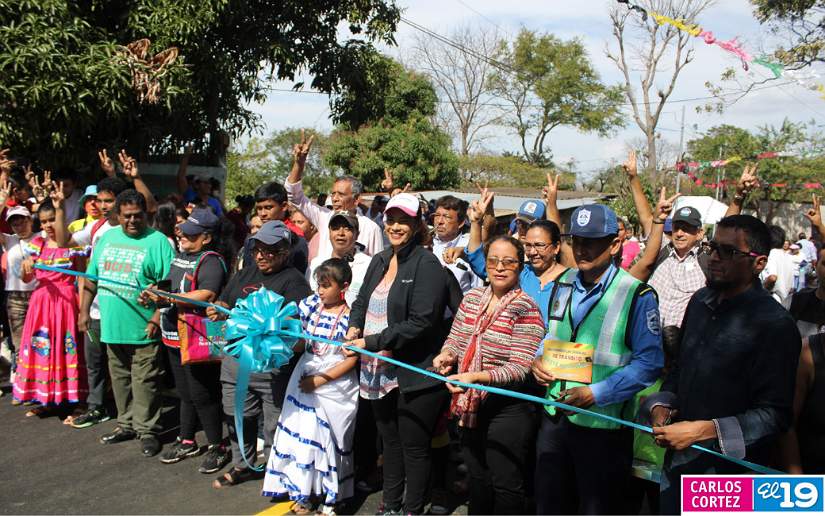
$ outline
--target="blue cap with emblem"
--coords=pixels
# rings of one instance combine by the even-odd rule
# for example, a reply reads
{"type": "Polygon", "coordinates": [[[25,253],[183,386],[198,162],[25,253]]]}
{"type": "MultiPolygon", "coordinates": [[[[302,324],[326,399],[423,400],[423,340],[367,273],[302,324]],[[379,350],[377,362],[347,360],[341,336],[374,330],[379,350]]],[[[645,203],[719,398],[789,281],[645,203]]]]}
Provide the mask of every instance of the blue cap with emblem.
{"type": "Polygon", "coordinates": [[[539,200],[529,200],[522,203],[520,206],[515,219],[523,222],[529,224],[539,219],[543,219],[545,216],[545,206],[543,202],[539,200]]]}
{"type": "Polygon", "coordinates": [[[597,239],[618,234],[619,229],[616,215],[614,211],[605,205],[595,204],[591,204],[578,207],[573,213],[571,217],[569,234],[576,237],[597,239]]]}

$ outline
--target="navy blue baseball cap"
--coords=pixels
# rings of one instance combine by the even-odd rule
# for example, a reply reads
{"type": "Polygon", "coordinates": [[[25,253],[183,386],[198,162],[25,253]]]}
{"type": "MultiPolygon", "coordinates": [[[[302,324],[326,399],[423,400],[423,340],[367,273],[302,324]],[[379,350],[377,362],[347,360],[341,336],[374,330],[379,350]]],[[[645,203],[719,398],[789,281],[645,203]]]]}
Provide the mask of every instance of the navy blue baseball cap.
{"type": "Polygon", "coordinates": [[[619,231],[617,217],[614,211],[605,205],[597,204],[591,204],[578,207],[571,216],[570,225],[570,235],[583,238],[590,238],[594,239],[617,235],[619,231]]]}
{"type": "Polygon", "coordinates": [[[545,204],[540,200],[529,200],[522,203],[520,206],[515,219],[530,224],[536,220],[545,218],[545,204]]]}
{"type": "Polygon", "coordinates": [[[213,213],[211,209],[205,208],[195,208],[185,222],[177,226],[184,235],[198,235],[205,232],[213,232],[217,226],[219,221],[218,217],[213,213]]]}
{"type": "Polygon", "coordinates": [[[266,245],[273,245],[283,240],[289,241],[291,237],[291,233],[281,220],[274,221],[269,221],[263,224],[259,230],[250,238],[259,241],[266,245]]]}

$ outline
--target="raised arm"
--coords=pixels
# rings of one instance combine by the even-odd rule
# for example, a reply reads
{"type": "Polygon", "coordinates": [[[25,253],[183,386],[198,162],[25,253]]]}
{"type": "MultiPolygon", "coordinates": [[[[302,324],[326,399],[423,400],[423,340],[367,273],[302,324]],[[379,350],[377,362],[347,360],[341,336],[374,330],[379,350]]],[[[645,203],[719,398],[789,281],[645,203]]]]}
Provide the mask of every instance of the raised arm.
{"type": "Polygon", "coordinates": [[[152,193],[140,175],[136,160],[128,155],[125,150],[121,150],[118,157],[123,168],[124,175],[133,181],[134,188],[143,195],[146,200],[147,213],[152,214],[157,213],[157,203],[152,193]]]}
{"type": "Polygon", "coordinates": [[[55,239],[59,247],[68,247],[71,235],[67,228],[67,222],[65,218],[64,203],[65,205],[65,196],[63,192],[63,184],[54,185],[49,194],[55,210],[55,221],[54,225],[55,231],[55,239]]]}
{"type": "Polygon", "coordinates": [[[757,165],[746,165],[743,170],[742,174],[736,186],[736,192],[731,203],[726,212],[725,216],[737,215],[741,213],[743,207],[746,201],[748,193],[759,184],[756,173],[757,165]]]}
{"type": "Polygon", "coordinates": [[[637,159],[635,150],[630,150],[627,161],[623,164],[623,168],[627,176],[629,181],[635,207],[637,211],[642,229],[645,236],[649,235],[652,229],[653,215],[650,205],[646,196],[639,177],[637,167],[637,159]]]}
{"type": "MultiPolygon", "coordinates": [[[[546,218],[557,225],[560,231],[564,231],[560,213],[557,206],[558,192],[559,174],[547,174],[547,186],[543,188],[543,198],[546,205],[546,218]]],[[[572,249],[568,242],[562,239],[560,253],[560,263],[566,267],[576,267],[572,249]]]]}
{"type": "Polygon", "coordinates": [[[294,184],[302,181],[303,174],[306,162],[312,143],[314,139],[314,135],[310,135],[308,141],[305,136],[305,132],[302,128],[301,133],[301,139],[300,143],[294,145],[293,150],[293,163],[287,181],[290,183],[294,184]]]}
{"type": "Polygon", "coordinates": [[[177,182],[177,188],[180,195],[185,196],[187,189],[188,191],[189,186],[186,178],[189,160],[191,156],[192,152],[191,148],[187,146],[185,149],[178,168],[176,180],[177,182]]]}
{"type": "Polygon", "coordinates": [[[631,268],[629,272],[632,276],[641,281],[647,282],[655,270],[655,264],[661,248],[665,220],[672,210],[674,201],[679,197],[678,193],[668,199],[666,196],[666,188],[663,187],[660,192],[659,200],[656,207],[652,224],[652,228],[644,252],[640,258],[631,268]]]}
{"type": "Polygon", "coordinates": [[[483,245],[485,238],[483,227],[483,223],[485,214],[493,209],[493,204],[495,193],[485,187],[481,189],[480,198],[473,202],[471,209],[472,213],[469,215],[471,223],[470,236],[467,248],[467,252],[473,252],[483,245]]]}
{"type": "MultiPolygon", "coordinates": [[[[11,191],[12,187],[10,182],[6,179],[2,179],[2,182],[0,182],[0,210],[1,212],[6,202],[11,195],[11,191]]],[[[5,246],[5,234],[0,230],[0,245],[5,246]]]]}
{"type": "Polygon", "coordinates": [[[825,224],[823,224],[820,207],[821,206],[819,197],[815,194],[812,194],[812,201],[813,205],[811,209],[805,212],[804,215],[811,223],[812,227],[817,231],[820,236],[821,241],[825,242],[825,224]]]}
{"type": "Polygon", "coordinates": [[[116,172],[114,164],[111,158],[109,157],[106,149],[103,149],[98,152],[99,164],[101,169],[107,177],[116,177],[116,172]]]}

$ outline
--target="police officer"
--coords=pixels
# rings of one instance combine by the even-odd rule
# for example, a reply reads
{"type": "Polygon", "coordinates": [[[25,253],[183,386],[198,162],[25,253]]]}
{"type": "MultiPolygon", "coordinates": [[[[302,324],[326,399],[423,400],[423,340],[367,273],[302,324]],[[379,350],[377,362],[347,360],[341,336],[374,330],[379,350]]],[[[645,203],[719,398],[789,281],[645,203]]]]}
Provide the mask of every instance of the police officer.
{"type": "MultiPolygon", "coordinates": [[[[560,279],[550,304],[546,347],[579,344],[575,348],[592,350],[591,367],[586,368],[591,377],[589,382],[566,379],[572,375],[555,363],[546,363],[540,355],[533,362],[533,374],[538,382],[547,387],[547,398],[603,414],[625,419],[633,419],[626,406],[636,393],[650,385],[658,378],[664,362],[657,300],[652,289],[613,264],[613,257],[622,251],[616,214],[604,205],[585,205],[576,209],[571,218],[572,245],[577,268],[569,270],[560,279]]],[[[633,434],[630,429],[594,416],[564,413],[546,405],[537,439],[536,484],[536,509],[538,514],[601,514],[622,512],[622,497],[631,471],[633,434]]]]}

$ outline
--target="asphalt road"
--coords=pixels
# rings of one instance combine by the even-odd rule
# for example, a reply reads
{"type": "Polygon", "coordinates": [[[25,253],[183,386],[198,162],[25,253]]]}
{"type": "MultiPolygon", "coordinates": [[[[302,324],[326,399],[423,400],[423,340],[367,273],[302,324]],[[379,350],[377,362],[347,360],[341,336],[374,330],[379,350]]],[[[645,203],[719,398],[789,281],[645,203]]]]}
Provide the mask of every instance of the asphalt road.
{"type": "MultiPolygon", "coordinates": [[[[146,458],[141,455],[139,440],[109,445],[100,444],[98,438],[116,427],[114,420],[82,430],[63,425],[58,415],[42,418],[25,416],[28,407],[11,405],[10,387],[6,384],[1,387],[6,393],[0,400],[0,462],[4,469],[0,483],[0,514],[256,514],[263,511],[270,515],[285,514],[290,505],[260,496],[262,481],[251,481],[234,487],[217,490],[211,487],[211,481],[219,475],[198,474],[199,456],[173,465],[162,465],[157,458],[146,458]]],[[[367,496],[360,493],[347,506],[345,512],[355,514],[374,514],[380,504],[381,492],[367,496]]],[[[177,415],[173,398],[167,398],[162,424],[168,430],[159,437],[166,447],[175,440],[177,415]]],[[[466,506],[458,506],[455,514],[466,514],[466,506]]],[[[197,442],[206,443],[205,437],[199,432],[197,442]]]]}

